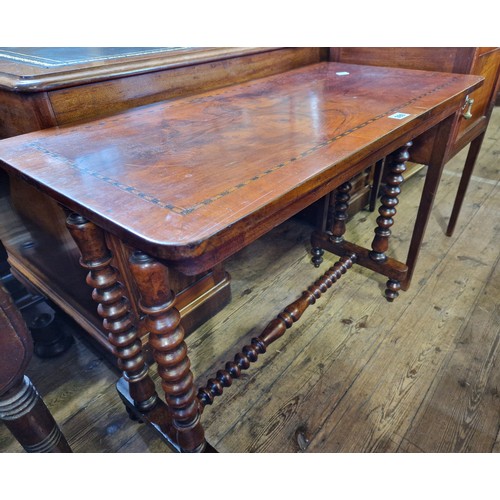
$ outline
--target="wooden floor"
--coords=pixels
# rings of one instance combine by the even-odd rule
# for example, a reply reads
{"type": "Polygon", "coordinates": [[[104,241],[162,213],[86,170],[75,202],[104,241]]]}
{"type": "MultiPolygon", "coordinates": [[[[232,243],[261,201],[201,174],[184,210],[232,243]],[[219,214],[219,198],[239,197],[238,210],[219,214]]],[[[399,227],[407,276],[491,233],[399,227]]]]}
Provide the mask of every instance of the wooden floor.
{"type": "MultiPolygon", "coordinates": [[[[465,150],[446,165],[412,287],[390,305],[382,296],[386,279],[357,266],[309,310],[301,320],[203,414],[208,441],[221,452],[500,452],[500,361],[497,356],[500,338],[500,109],[496,107],[456,230],[450,239],[444,234],[465,156],[465,150]]],[[[291,220],[231,259],[226,266],[232,276],[233,302],[187,339],[199,386],[242,347],[335,260],[326,261],[318,271],[309,262],[309,225],[291,220]]],[[[34,359],[28,372],[76,452],[160,452],[169,451],[150,429],[128,419],[114,388],[117,373],[77,335],[76,344],[62,357],[52,360],[34,359]]],[[[392,255],[403,261],[423,181],[423,172],[406,181],[392,232],[392,255]]],[[[347,238],[356,243],[370,245],[376,214],[361,212],[349,223],[347,238]]],[[[0,450],[7,452],[23,451],[0,425],[0,450]]]]}

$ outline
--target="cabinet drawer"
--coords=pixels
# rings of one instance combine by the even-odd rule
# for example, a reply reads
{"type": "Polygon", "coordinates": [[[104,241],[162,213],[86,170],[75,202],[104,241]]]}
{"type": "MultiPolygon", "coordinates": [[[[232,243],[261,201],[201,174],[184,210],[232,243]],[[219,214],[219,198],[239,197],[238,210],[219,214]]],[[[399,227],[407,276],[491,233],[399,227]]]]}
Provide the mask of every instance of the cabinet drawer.
{"type": "Polygon", "coordinates": [[[470,73],[485,77],[484,85],[471,93],[470,98],[474,100],[471,110],[472,117],[468,120],[464,115],[468,108],[468,106],[465,107],[464,112],[460,116],[460,121],[456,139],[460,142],[460,137],[476,124],[481,118],[488,115],[490,104],[492,101],[491,97],[496,85],[498,75],[500,60],[500,49],[489,51],[483,53],[478,56],[470,73]]]}

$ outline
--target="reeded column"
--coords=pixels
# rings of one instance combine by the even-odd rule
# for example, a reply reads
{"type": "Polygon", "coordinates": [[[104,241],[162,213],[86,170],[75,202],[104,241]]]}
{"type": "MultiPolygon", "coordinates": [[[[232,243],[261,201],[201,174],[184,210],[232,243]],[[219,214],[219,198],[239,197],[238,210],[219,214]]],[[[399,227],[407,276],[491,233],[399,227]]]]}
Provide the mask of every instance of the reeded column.
{"type": "Polygon", "coordinates": [[[130,395],[138,409],[146,411],[152,408],[158,399],[153,382],[148,373],[148,369],[143,356],[141,341],[138,334],[128,300],[124,293],[124,287],[118,280],[117,272],[111,265],[112,255],[106,245],[104,233],[99,227],[78,214],[71,214],[67,220],[67,226],[81,253],[80,265],[89,271],[87,278],[87,284],[93,288],[92,297],[98,304],[98,313],[103,319],[103,325],[108,333],[108,337],[118,361],[118,367],[122,370],[124,379],[128,382],[130,395]]]}
{"type": "Polygon", "coordinates": [[[184,331],[180,321],[180,315],[175,306],[175,294],[170,290],[168,269],[162,264],[143,252],[135,251],[130,258],[130,268],[141,296],[139,306],[145,317],[146,325],[149,332],[149,343],[153,350],[153,355],[158,367],[158,373],[161,378],[174,435],[170,437],[178,444],[182,451],[189,452],[204,451],[206,444],[203,428],[200,421],[201,411],[193,383],[193,376],[184,338],[184,331]]]}

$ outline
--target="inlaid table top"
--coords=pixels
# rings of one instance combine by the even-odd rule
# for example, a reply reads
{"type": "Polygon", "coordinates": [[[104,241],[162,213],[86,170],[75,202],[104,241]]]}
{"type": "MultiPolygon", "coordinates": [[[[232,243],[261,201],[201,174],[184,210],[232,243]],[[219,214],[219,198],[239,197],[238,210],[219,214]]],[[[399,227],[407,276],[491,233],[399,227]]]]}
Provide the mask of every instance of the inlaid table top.
{"type": "Polygon", "coordinates": [[[101,120],[41,131],[0,141],[0,164],[12,174],[19,175],[69,208],[80,213],[131,244],[177,264],[187,272],[195,272],[225,258],[328,192],[355,172],[352,166],[421,126],[430,127],[457,109],[465,95],[481,84],[482,78],[474,76],[324,62],[273,76],[188,97],[138,108],[101,120]],[[196,265],[195,260],[205,254],[208,260],[196,265]]]}

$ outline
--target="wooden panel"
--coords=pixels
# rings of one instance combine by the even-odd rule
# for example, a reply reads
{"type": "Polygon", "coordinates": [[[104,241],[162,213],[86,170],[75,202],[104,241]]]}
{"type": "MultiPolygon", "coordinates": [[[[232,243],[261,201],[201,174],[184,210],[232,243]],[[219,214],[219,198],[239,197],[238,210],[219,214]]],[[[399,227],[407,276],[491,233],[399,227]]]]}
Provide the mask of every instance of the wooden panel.
{"type": "Polygon", "coordinates": [[[468,73],[470,69],[475,48],[457,48],[431,47],[420,48],[416,47],[402,48],[357,47],[353,48],[330,48],[330,60],[354,64],[362,64],[380,66],[392,66],[411,69],[419,69],[433,71],[468,73]]]}
{"type": "Polygon", "coordinates": [[[67,123],[87,118],[108,115],[133,107],[192,94],[278,73],[320,61],[320,48],[302,48],[300,49],[283,49],[241,57],[154,72],[116,80],[112,79],[103,82],[58,90],[51,92],[50,96],[59,124],[67,123]]]}
{"type": "Polygon", "coordinates": [[[25,95],[7,91],[0,89],[0,139],[1,139],[57,125],[55,119],[49,99],[45,93],[25,95]]]}
{"type": "Polygon", "coordinates": [[[484,85],[480,88],[471,93],[470,97],[474,99],[474,103],[471,110],[473,117],[469,120],[465,120],[461,114],[457,140],[460,140],[460,136],[466,133],[468,129],[474,127],[478,121],[484,116],[488,116],[491,111],[490,105],[492,105],[495,99],[494,94],[496,87],[499,74],[500,64],[500,49],[485,52],[477,57],[471,70],[471,74],[483,76],[485,79],[484,85]]]}
{"type": "Polygon", "coordinates": [[[495,51],[499,49],[496,47],[478,47],[477,50],[478,55],[482,55],[492,51],[495,51]]]}

